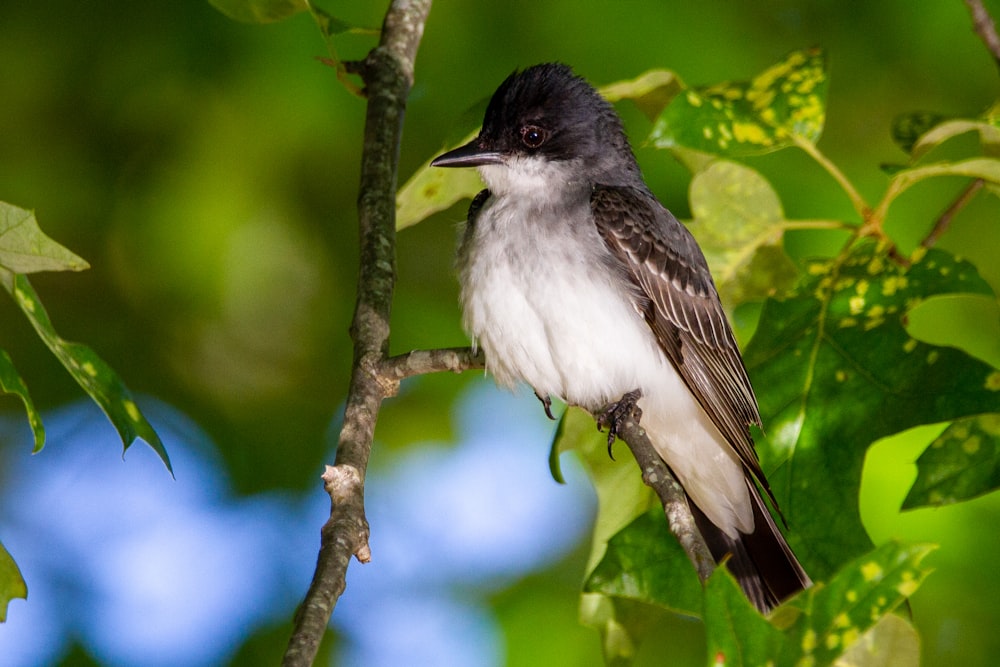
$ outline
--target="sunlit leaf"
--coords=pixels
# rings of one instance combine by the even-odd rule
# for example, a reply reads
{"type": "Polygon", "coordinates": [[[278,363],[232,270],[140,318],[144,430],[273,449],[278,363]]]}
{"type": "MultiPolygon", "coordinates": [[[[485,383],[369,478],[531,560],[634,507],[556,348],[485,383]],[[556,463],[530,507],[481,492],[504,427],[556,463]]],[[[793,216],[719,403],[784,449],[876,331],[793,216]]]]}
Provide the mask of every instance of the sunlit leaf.
{"type": "Polygon", "coordinates": [[[845,559],[866,552],[871,544],[859,518],[858,499],[862,466],[868,445],[878,439],[915,426],[1000,410],[1000,394],[995,369],[957,349],[926,344],[910,337],[904,326],[905,313],[932,295],[964,293],[989,294],[993,293],[972,265],[935,249],[915,257],[909,269],[899,265],[872,242],[862,242],[841,258],[811,264],[808,277],[788,299],[766,301],[755,336],[743,355],[759,398],[766,436],[757,444],[762,463],[791,528],[788,534],[793,548],[815,580],[829,576],[845,559]]]}
{"type": "Polygon", "coordinates": [[[30,426],[33,432],[34,444],[33,452],[37,453],[43,448],[45,441],[45,430],[39,413],[35,408],[27,387],[23,380],[16,370],[11,359],[5,350],[0,350],[0,388],[4,393],[16,395],[23,402],[30,426]]]}
{"type": "Polygon", "coordinates": [[[725,156],[735,156],[765,153],[792,145],[799,141],[814,143],[818,141],[824,127],[827,84],[824,55],[820,48],[794,52],[756,77],[750,82],[724,83],[709,87],[691,88],[677,95],[654,124],[650,139],[655,146],[662,148],[685,147],[725,156]]]}
{"type": "MultiPolygon", "coordinates": [[[[836,664],[876,667],[881,664],[906,664],[910,663],[885,663],[884,646],[873,652],[866,634],[917,590],[929,571],[921,562],[933,548],[925,545],[904,545],[889,543],[844,566],[829,582],[817,584],[775,611],[770,619],[763,618],[747,600],[727,569],[719,567],[706,584],[704,614],[710,661],[728,667],[754,667],[767,664],[775,667],[818,666],[836,664]],[[844,662],[840,657],[846,652],[859,662],[844,662]]],[[[876,637],[896,639],[906,647],[905,631],[890,622],[876,637]]]]}
{"type": "Polygon", "coordinates": [[[6,622],[8,605],[10,601],[16,598],[26,599],[27,595],[27,587],[17,565],[5,547],[0,542],[0,622],[6,622]]]}
{"type": "MultiPolygon", "coordinates": [[[[911,509],[923,506],[938,506],[969,499],[1000,488],[1000,414],[986,414],[954,422],[932,442],[917,460],[917,476],[903,504],[902,509],[911,509]]],[[[995,371],[990,381],[1000,390],[1000,371],[995,371]]]]}
{"type": "Polygon", "coordinates": [[[931,570],[921,563],[934,547],[927,545],[907,545],[891,542],[849,563],[825,584],[815,586],[799,596],[794,604],[804,612],[786,632],[787,636],[776,665],[830,664],[854,644],[883,616],[890,613],[914,594],[931,570]]]}
{"type": "Polygon", "coordinates": [[[29,273],[43,271],[83,270],[89,268],[88,263],[44,234],[39,227],[33,212],[0,201],[0,267],[16,273],[29,273]]]}
{"type": "Polygon", "coordinates": [[[126,451],[137,438],[144,440],[159,456],[169,471],[171,467],[167,453],[159,437],[139,409],[130,392],[116,373],[88,346],[63,340],[56,332],[43,305],[26,276],[2,271],[0,275],[4,286],[31,323],[43,341],[81,387],[102,409],[118,432],[126,451]]]}
{"type": "Polygon", "coordinates": [[[889,613],[885,615],[833,663],[834,667],[920,667],[920,643],[919,636],[913,625],[898,615],[889,613]]]}
{"type": "Polygon", "coordinates": [[[208,0],[211,5],[230,18],[238,21],[250,23],[269,23],[279,21],[301,12],[309,10],[309,4],[307,0],[208,0]]]}
{"type": "MultiPolygon", "coordinates": [[[[413,175],[398,191],[396,201],[396,221],[397,229],[402,229],[418,223],[435,213],[449,208],[461,200],[473,198],[484,187],[476,169],[432,168],[429,161],[416,170],[413,175]]],[[[462,143],[472,139],[473,135],[466,138],[462,143]]]]}
{"type": "Polygon", "coordinates": [[[626,99],[631,100],[650,120],[654,120],[674,97],[683,89],[683,85],[674,73],[668,70],[654,69],[646,72],[631,80],[613,83],[599,89],[600,94],[611,103],[626,99]]]}
{"type": "Polygon", "coordinates": [[[992,185],[1000,184],[1000,159],[982,157],[953,162],[943,162],[901,170],[894,174],[884,194],[873,215],[877,219],[884,220],[893,201],[909,188],[926,179],[953,176],[981,179],[992,185]]]}
{"type": "Polygon", "coordinates": [[[724,304],[730,309],[740,303],[782,293],[792,285],[797,273],[795,268],[781,246],[783,232],[787,226],[779,198],[767,180],[753,169],[731,161],[717,160],[694,176],[690,186],[690,204],[695,220],[689,225],[708,261],[724,304]]]}

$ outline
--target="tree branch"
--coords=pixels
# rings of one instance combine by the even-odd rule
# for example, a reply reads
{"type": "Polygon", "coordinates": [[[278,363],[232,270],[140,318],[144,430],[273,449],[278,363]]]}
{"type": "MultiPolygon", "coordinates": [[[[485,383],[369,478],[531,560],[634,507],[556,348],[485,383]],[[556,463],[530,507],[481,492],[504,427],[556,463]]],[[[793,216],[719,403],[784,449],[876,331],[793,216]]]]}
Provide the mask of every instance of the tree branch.
{"type": "Polygon", "coordinates": [[[993,57],[996,65],[1000,68],[1000,35],[998,35],[994,22],[981,0],[964,0],[971,15],[973,23],[973,29],[983,42],[993,57]]]}
{"type": "Polygon", "coordinates": [[[475,351],[467,347],[462,348],[448,348],[429,350],[415,350],[408,353],[391,357],[385,360],[382,366],[382,376],[398,381],[416,375],[447,371],[458,373],[468,370],[485,368],[485,358],[481,350],[475,351]]]}
{"type": "Polygon", "coordinates": [[[360,265],[357,302],[351,329],[355,357],[335,463],[323,476],[331,501],[331,515],[321,531],[321,545],[313,580],[295,619],[295,626],[282,663],[287,667],[312,665],[336,602],[346,587],[346,571],[352,555],[364,562],[371,558],[368,543],[369,530],[363,503],[364,481],[381,401],[395,393],[399,381],[384,377],[380,372],[389,350],[390,311],[395,280],[395,199],[399,148],[405,104],[413,79],[413,65],[432,0],[393,0],[384,19],[380,43],[359,66],[368,100],[358,203],[360,239],[360,265]]]}
{"type": "Polygon", "coordinates": [[[705,582],[715,569],[715,562],[701,534],[696,525],[690,509],[685,491],[670,469],[655,450],[638,420],[637,414],[634,410],[624,422],[618,425],[618,435],[629,447],[642,473],[642,478],[645,484],[654,490],[663,506],[671,532],[675,535],[697,571],[701,581],[705,582]]]}
{"type": "Polygon", "coordinates": [[[980,190],[984,187],[985,183],[984,179],[975,179],[962,191],[956,199],[938,218],[934,226],[920,244],[925,248],[931,248],[943,234],[947,231],[954,216],[964,208],[980,190]]]}

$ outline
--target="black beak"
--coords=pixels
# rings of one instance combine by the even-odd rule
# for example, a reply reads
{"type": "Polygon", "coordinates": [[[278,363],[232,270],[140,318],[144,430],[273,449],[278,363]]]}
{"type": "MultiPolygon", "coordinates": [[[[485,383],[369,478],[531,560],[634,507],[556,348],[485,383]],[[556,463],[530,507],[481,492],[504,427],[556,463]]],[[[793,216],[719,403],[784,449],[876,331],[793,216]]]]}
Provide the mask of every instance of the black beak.
{"type": "Polygon", "coordinates": [[[498,164],[502,162],[502,156],[499,152],[483,150],[480,146],[478,137],[470,142],[437,157],[429,165],[433,167],[471,167],[490,164],[498,164]]]}

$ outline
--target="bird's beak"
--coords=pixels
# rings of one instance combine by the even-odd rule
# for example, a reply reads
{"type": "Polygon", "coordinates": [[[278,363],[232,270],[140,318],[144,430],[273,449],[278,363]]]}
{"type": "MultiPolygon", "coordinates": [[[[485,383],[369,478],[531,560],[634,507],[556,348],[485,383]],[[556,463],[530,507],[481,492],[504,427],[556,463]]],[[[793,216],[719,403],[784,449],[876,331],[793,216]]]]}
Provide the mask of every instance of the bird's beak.
{"type": "Polygon", "coordinates": [[[500,164],[503,160],[500,152],[484,150],[480,147],[478,137],[470,142],[462,146],[445,153],[437,157],[429,164],[433,167],[472,167],[491,164],[500,164]]]}

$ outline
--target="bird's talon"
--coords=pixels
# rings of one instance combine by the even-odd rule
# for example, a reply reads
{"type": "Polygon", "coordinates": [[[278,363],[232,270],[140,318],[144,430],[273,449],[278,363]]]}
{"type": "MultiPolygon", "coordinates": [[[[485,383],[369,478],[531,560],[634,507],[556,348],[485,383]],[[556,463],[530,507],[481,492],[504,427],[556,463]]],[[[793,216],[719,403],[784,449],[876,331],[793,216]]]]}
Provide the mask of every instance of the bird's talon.
{"type": "Polygon", "coordinates": [[[631,418],[637,421],[641,418],[642,411],[637,404],[642,395],[641,390],[637,389],[626,393],[617,401],[608,405],[597,417],[597,429],[602,430],[606,425],[608,429],[608,453],[610,458],[614,459],[612,451],[615,440],[618,436],[622,426],[627,419],[631,418]]]}

